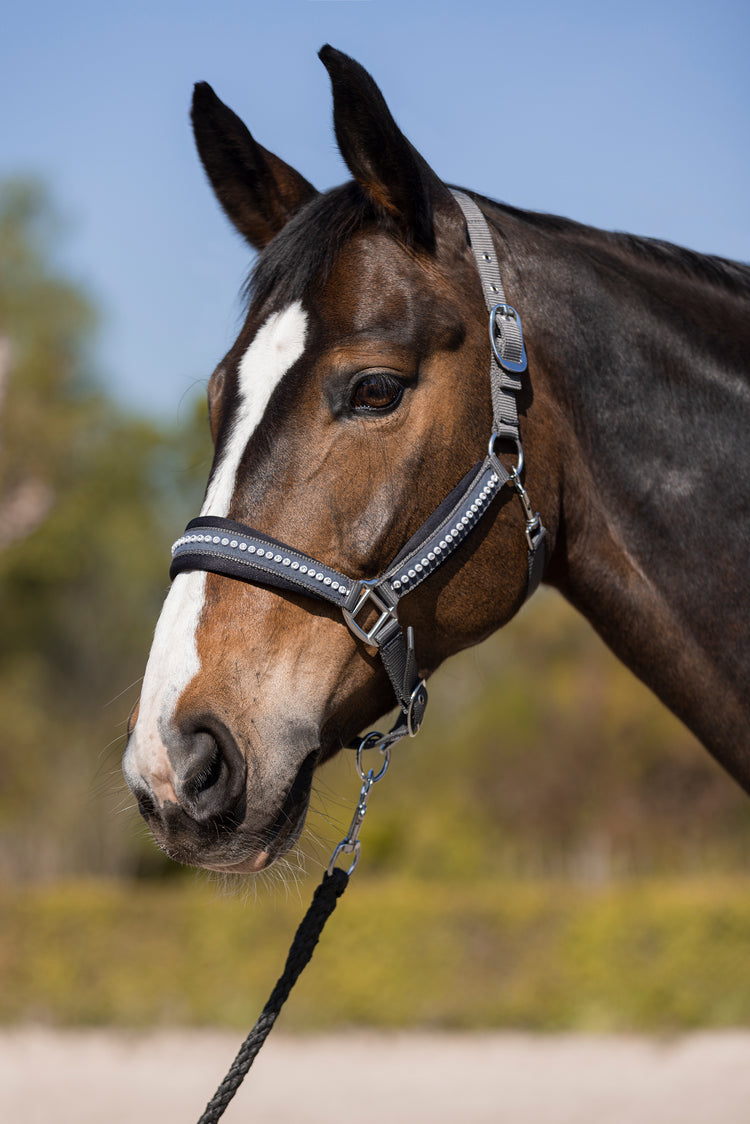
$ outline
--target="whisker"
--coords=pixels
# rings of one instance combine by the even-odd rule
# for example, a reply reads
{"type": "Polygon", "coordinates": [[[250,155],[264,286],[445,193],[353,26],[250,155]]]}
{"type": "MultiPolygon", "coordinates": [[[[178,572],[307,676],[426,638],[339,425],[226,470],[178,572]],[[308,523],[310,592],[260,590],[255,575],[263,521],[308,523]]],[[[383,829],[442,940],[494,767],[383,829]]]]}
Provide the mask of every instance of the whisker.
{"type": "Polygon", "coordinates": [[[129,685],[124,688],[117,694],[107,702],[102,705],[102,709],[106,709],[112,705],[126,694],[135,686],[143,681],[143,677],[142,675],[137,678],[129,685]]]}

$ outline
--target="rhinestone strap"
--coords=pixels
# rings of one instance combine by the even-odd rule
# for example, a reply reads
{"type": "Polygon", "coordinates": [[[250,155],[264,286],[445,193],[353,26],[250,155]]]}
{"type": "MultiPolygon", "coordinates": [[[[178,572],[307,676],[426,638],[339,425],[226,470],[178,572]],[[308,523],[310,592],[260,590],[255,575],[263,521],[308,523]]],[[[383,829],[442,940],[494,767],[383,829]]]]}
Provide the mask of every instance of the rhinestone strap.
{"type": "Polygon", "coordinates": [[[240,568],[240,576],[274,586],[276,578],[302,591],[343,606],[351,590],[351,581],[337,571],[298,551],[269,539],[249,527],[204,517],[189,523],[186,532],[172,546],[172,576],[186,569],[196,568],[220,571],[221,562],[240,568]]]}

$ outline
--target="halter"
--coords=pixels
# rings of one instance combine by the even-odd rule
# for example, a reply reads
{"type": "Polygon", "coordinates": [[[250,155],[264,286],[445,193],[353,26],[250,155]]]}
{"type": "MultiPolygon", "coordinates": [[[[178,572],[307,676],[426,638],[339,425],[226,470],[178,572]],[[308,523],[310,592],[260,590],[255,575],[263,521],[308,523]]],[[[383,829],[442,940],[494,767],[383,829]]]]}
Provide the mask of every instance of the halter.
{"type": "Polygon", "coordinates": [[[171,578],[184,571],[202,570],[327,601],[339,607],[353,635],[367,646],[378,650],[402,712],[387,735],[371,734],[353,745],[386,751],[404,735],[414,736],[421,726],[427,703],[427,690],[419,675],[411,626],[404,632],[398,618],[398,600],[422,583],[458,550],[507,483],[518,494],[524,511],[528,559],[527,598],[535,591],[543,575],[545,532],[539,513],[534,512],[522,482],[523,456],[515,395],[521,390],[521,375],[527,367],[520,316],[505,298],[498,262],[487,221],[475,203],[461,191],[452,192],[467,222],[469,240],[478,268],[489,317],[490,367],[493,425],[486,458],[472,468],[412,537],[381,576],[366,580],[354,579],[257,530],[228,519],[209,516],[194,518],[172,548],[171,578]],[[494,452],[497,441],[512,442],[519,456],[516,465],[508,472],[494,452]],[[362,614],[373,606],[379,617],[368,630],[359,623],[362,614]]]}

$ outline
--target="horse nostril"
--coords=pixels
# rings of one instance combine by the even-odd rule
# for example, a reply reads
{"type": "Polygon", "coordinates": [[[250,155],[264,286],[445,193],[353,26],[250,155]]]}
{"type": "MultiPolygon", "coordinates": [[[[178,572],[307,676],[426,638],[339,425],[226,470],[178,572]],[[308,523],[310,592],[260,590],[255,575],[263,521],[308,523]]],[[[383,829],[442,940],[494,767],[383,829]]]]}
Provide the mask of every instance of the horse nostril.
{"type": "Polygon", "coordinates": [[[204,726],[187,736],[176,773],[176,795],[184,810],[196,821],[223,818],[241,819],[244,812],[244,760],[230,735],[224,730],[214,732],[204,726]]]}
{"type": "Polygon", "coordinates": [[[217,743],[207,731],[202,731],[194,737],[194,743],[200,743],[201,755],[198,762],[198,770],[182,781],[181,789],[188,799],[197,800],[203,792],[215,786],[221,778],[222,766],[222,756],[217,743]]]}
{"type": "Polygon", "coordinates": [[[149,795],[136,795],[139,812],[144,819],[148,819],[156,814],[156,806],[153,798],[149,795]]]}

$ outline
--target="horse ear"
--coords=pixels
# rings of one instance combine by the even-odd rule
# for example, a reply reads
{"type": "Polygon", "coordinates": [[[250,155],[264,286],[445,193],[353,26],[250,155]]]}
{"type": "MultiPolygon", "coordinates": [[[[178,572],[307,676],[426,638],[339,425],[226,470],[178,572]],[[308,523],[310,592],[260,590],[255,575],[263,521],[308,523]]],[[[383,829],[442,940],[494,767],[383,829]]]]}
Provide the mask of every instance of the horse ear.
{"type": "Polygon", "coordinates": [[[262,250],[300,208],[317,194],[315,188],[290,166],[257,143],[240,118],[219,99],[209,84],[204,82],[195,85],[191,113],[195,140],[200,158],[218,200],[233,225],[254,248],[262,250]]]}
{"type": "Polygon", "coordinates": [[[318,54],[331,78],[334,106],[334,126],[339,149],[351,173],[380,209],[395,218],[407,240],[417,243],[430,250],[434,247],[433,208],[441,201],[450,200],[448,189],[398,128],[376,83],[362,65],[326,44],[318,54]]]}

